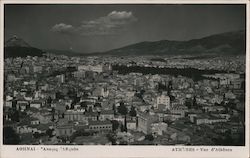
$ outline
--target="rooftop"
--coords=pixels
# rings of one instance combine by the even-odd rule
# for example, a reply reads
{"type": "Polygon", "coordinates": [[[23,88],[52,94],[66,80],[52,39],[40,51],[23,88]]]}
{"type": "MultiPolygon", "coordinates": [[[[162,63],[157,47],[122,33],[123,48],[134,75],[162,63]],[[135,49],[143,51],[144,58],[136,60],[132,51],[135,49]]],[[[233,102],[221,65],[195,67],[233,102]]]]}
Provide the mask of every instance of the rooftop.
{"type": "Polygon", "coordinates": [[[101,111],[101,114],[114,114],[114,111],[112,110],[105,110],[101,111]]]}
{"type": "Polygon", "coordinates": [[[89,121],[89,125],[111,125],[111,122],[109,121],[89,121]]]}
{"type": "Polygon", "coordinates": [[[66,129],[73,128],[73,124],[68,124],[70,123],[67,124],[59,125],[55,128],[60,129],[66,129]]]}

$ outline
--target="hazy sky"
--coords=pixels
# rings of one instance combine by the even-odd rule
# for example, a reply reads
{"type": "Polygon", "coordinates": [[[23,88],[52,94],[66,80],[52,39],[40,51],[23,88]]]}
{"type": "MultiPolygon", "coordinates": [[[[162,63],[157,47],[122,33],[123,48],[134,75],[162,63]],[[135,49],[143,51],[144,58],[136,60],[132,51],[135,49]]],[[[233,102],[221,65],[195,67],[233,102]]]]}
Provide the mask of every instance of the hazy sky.
{"type": "Polygon", "coordinates": [[[23,39],[31,45],[39,48],[46,49],[73,50],[78,52],[87,53],[99,51],[104,51],[143,41],[154,41],[166,39],[171,40],[186,40],[203,37],[208,35],[237,30],[245,29],[245,5],[153,5],[81,5],[5,5],[5,40],[15,35],[23,39]]]}

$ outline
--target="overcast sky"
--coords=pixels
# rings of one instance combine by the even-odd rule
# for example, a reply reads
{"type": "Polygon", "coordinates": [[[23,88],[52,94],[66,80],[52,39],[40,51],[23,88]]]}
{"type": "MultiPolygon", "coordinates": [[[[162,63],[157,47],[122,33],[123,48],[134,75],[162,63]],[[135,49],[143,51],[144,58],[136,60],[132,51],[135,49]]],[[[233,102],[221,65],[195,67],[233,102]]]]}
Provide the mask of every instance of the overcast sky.
{"type": "Polygon", "coordinates": [[[169,40],[186,40],[204,37],[208,35],[231,31],[240,30],[245,29],[245,5],[153,5],[81,5],[5,5],[5,40],[15,35],[23,39],[31,45],[38,48],[47,49],[72,50],[79,52],[86,53],[108,50],[143,41],[154,41],[166,39],[169,40]]]}

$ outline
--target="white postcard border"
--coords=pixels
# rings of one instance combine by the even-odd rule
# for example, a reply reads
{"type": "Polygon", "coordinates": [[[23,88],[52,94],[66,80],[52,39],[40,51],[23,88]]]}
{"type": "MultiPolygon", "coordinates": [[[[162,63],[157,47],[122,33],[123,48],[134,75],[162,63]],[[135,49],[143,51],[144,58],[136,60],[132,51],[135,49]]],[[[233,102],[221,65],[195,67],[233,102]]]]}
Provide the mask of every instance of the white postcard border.
{"type": "MultiPolygon", "coordinates": [[[[17,0],[0,0],[0,41],[4,40],[4,4],[17,4],[15,3],[25,4],[29,3],[36,4],[84,4],[113,4],[111,3],[120,4],[150,4],[154,3],[165,4],[204,4],[246,4],[247,12],[247,16],[246,20],[247,26],[246,32],[247,36],[246,45],[247,52],[246,53],[246,97],[245,106],[246,118],[245,122],[246,126],[246,145],[244,146],[71,146],[61,146],[57,145],[53,146],[45,145],[46,146],[36,145],[32,146],[28,145],[3,145],[2,133],[4,132],[2,127],[0,131],[0,157],[7,158],[23,157],[27,158],[32,157],[39,157],[43,158],[52,157],[56,158],[69,157],[102,157],[104,158],[109,157],[113,158],[120,157],[138,158],[157,157],[161,158],[164,157],[186,157],[190,158],[197,157],[213,157],[244,158],[249,157],[249,116],[250,108],[249,110],[250,97],[249,93],[250,87],[249,78],[250,72],[249,68],[250,64],[249,52],[250,48],[249,33],[249,28],[250,24],[248,19],[250,19],[249,15],[250,11],[249,1],[245,0],[229,0],[225,1],[217,0],[204,0],[200,1],[180,0],[125,0],[114,1],[108,0],[62,0],[25,0],[19,1],[17,0]],[[27,148],[23,151],[18,151],[18,148],[27,148]],[[233,150],[231,151],[211,151],[214,150],[221,150],[233,150]],[[52,150],[50,151],[45,151],[44,147],[52,150]],[[209,151],[203,151],[200,149],[206,149],[209,151]],[[183,151],[174,151],[178,149],[183,151]],[[188,151],[193,149],[195,151],[188,151]],[[67,151],[65,147],[68,147],[67,151]],[[35,151],[32,151],[33,147],[35,151]]],[[[1,50],[0,65],[0,87],[3,87],[3,74],[4,66],[3,51],[4,49],[3,42],[0,45],[1,50]]],[[[1,117],[1,128],[3,121],[3,110],[0,111],[1,117]]],[[[0,98],[0,105],[3,105],[3,97],[0,98]]],[[[3,88],[0,90],[0,96],[3,96],[3,88]]]]}

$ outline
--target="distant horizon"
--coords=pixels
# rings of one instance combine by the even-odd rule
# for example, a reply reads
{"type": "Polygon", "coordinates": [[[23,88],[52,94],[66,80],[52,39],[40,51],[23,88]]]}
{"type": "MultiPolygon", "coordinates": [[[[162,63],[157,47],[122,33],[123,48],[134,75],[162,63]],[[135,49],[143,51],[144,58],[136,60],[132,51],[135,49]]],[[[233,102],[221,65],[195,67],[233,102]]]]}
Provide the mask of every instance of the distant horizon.
{"type": "MultiPolygon", "coordinates": [[[[39,49],[47,51],[51,50],[58,51],[62,51],[75,53],[80,54],[90,54],[99,53],[103,53],[113,50],[125,47],[136,44],[146,42],[151,42],[168,41],[173,41],[175,40],[163,39],[161,40],[153,41],[147,40],[149,41],[142,41],[135,43],[131,43],[133,44],[126,45],[116,48],[111,48],[110,50],[95,52],[81,52],[72,50],[64,49],[47,48],[38,48],[39,49]]],[[[231,31],[223,32],[215,34],[213,34],[206,36],[198,38],[186,40],[180,40],[176,42],[183,42],[187,41],[200,39],[215,35],[224,34],[224,33],[237,32],[246,31],[246,29],[238,29],[240,30],[235,30],[231,31]]],[[[16,36],[18,38],[23,39],[26,43],[26,40],[21,37],[17,36],[18,35],[14,35],[4,41],[4,43],[7,41],[11,38],[12,38],[16,36]]],[[[31,47],[33,47],[32,44],[31,47]]],[[[38,47],[34,47],[36,48],[38,47]]]]}
{"type": "Polygon", "coordinates": [[[198,39],[212,35],[239,30],[246,30],[246,6],[243,4],[105,4],[101,5],[95,4],[79,4],[75,5],[65,4],[42,4],[38,5],[32,4],[4,4],[4,10],[5,25],[4,34],[4,41],[15,35],[23,39],[32,46],[37,48],[72,51],[86,54],[98,52],[103,52],[137,43],[148,41],[159,41],[163,40],[180,41],[186,41],[194,39],[198,39]]]}

